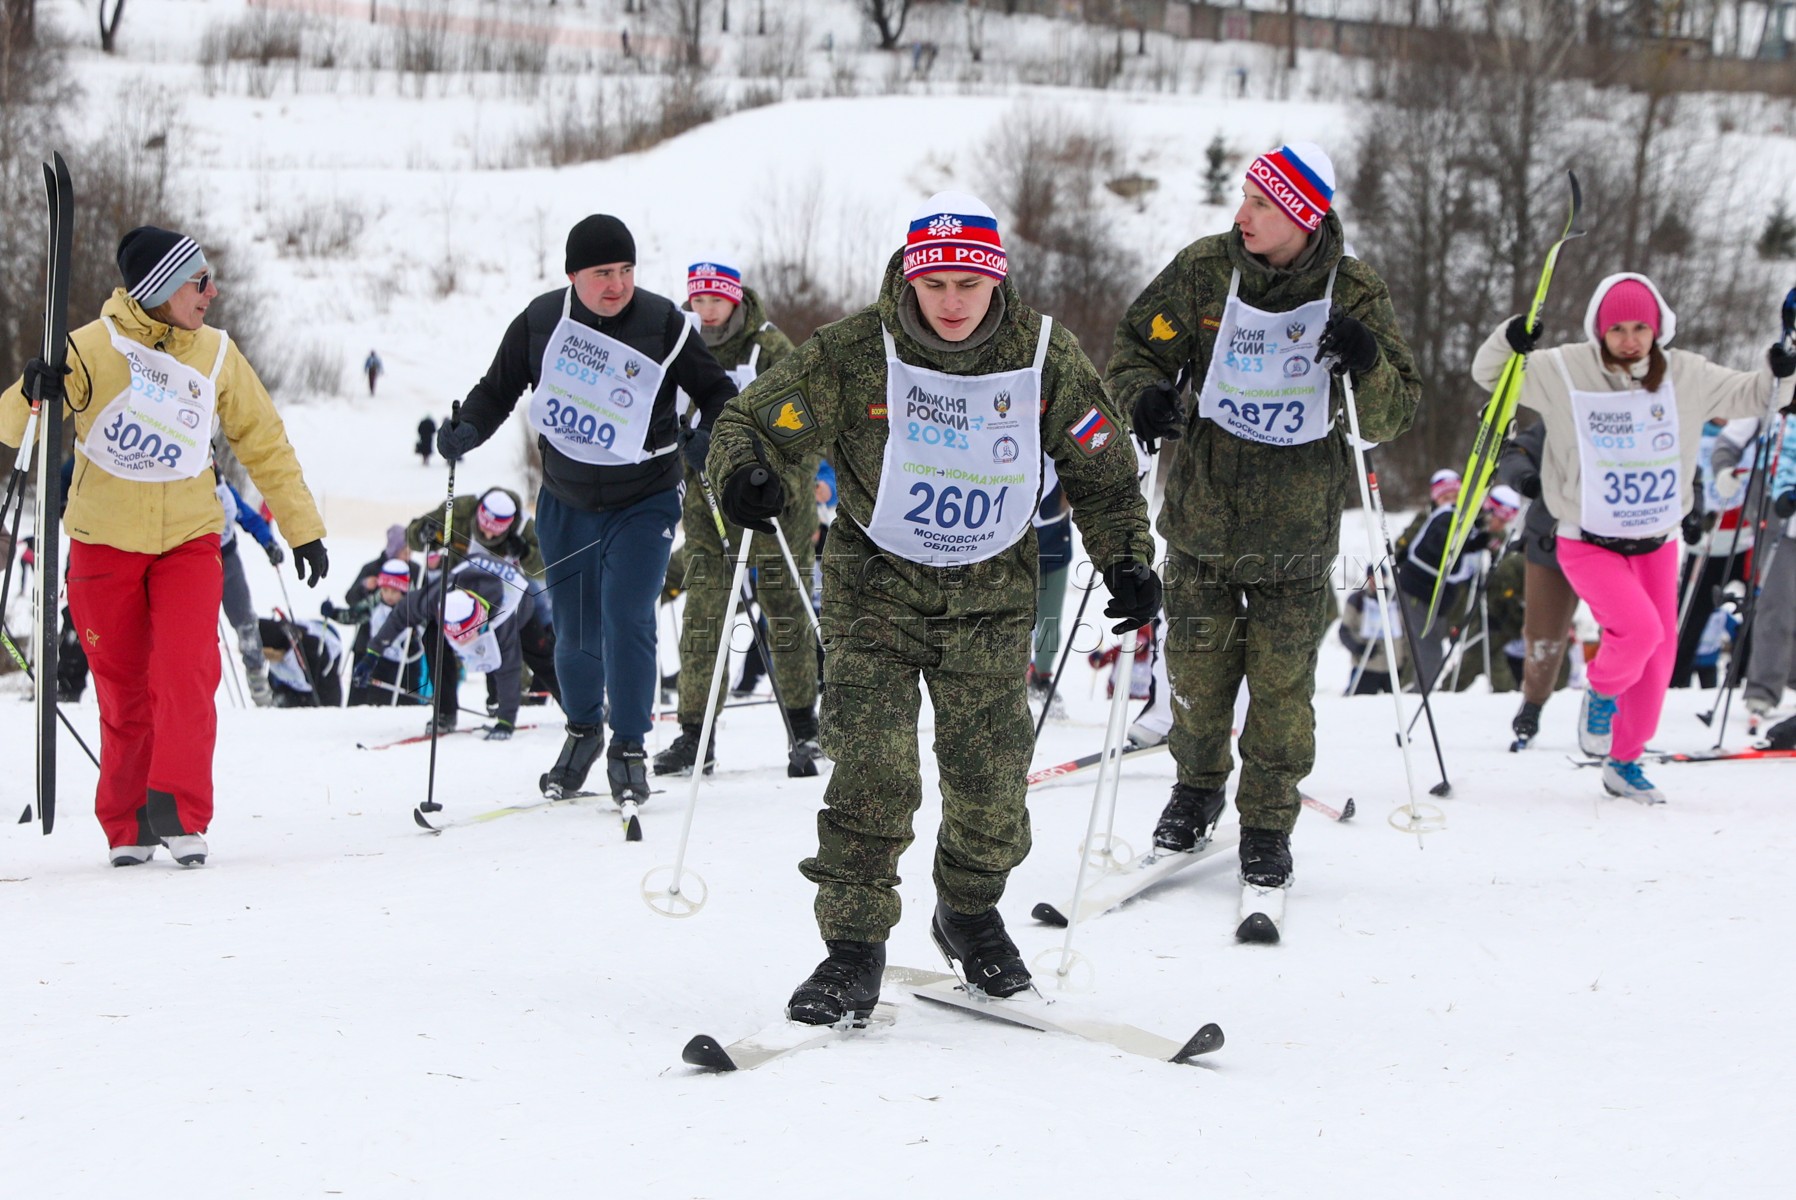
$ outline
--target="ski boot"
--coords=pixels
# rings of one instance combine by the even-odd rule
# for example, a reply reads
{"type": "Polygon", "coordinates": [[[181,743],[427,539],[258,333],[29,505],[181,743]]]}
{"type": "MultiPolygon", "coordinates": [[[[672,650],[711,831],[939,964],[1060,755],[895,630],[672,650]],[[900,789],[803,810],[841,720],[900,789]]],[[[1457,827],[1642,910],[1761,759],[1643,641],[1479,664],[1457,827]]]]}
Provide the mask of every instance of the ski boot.
{"type": "Polygon", "coordinates": [[[259,708],[274,706],[275,698],[265,669],[246,673],[247,690],[254,705],[259,708]]]}
{"type": "Polygon", "coordinates": [[[1293,862],[1289,844],[1289,835],[1283,831],[1244,827],[1239,848],[1242,884],[1264,889],[1289,888],[1293,875],[1293,862]]]}
{"type": "Polygon", "coordinates": [[[574,723],[566,724],[567,737],[555,763],[539,780],[539,787],[543,795],[550,799],[560,799],[581,789],[592,765],[603,747],[604,740],[600,726],[574,723]]]}
{"type": "Polygon", "coordinates": [[[1667,799],[1648,780],[1638,762],[1621,762],[1611,758],[1605,764],[1602,776],[1603,786],[1610,795],[1629,798],[1647,805],[1665,804],[1667,799]]]}
{"type": "Polygon", "coordinates": [[[931,923],[931,935],[939,950],[951,965],[958,961],[968,989],[993,998],[1006,998],[1031,987],[1032,977],[1017,948],[1006,932],[1002,918],[995,908],[976,915],[959,914],[939,899],[931,923]]]}
{"type": "Polygon", "coordinates": [[[1155,828],[1153,836],[1156,849],[1170,853],[1179,853],[1195,850],[1207,842],[1226,806],[1224,788],[1202,789],[1175,782],[1169,802],[1164,809],[1155,828]]]}
{"type": "Polygon", "coordinates": [[[457,729],[458,713],[454,710],[437,712],[424,728],[424,734],[427,736],[433,733],[440,735],[452,733],[457,729]]]}
{"type": "MultiPolygon", "coordinates": [[[[689,777],[695,764],[702,727],[698,724],[681,724],[681,732],[670,745],[656,756],[653,763],[655,775],[676,775],[682,777],[689,777]]],[[[706,748],[704,763],[704,774],[709,775],[713,773],[716,761],[716,737],[713,729],[713,736],[706,748]]]]}
{"type": "Polygon", "coordinates": [[[163,838],[163,843],[178,864],[184,867],[195,867],[204,865],[208,854],[208,847],[203,837],[198,834],[182,834],[163,838]]]}
{"type": "Polygon", "coordinates": [[[886,955],[886,944],[848,940],[825,940],[828,956],[793,993],[785,1010],[788,1020],[802,1024],[828,1026],[864,1021],[872,1012],[878,1001],[886,955]]]}
{"type": "Polygon", "coordinates": [[[621,807],[630,804],[639,805],[647,800],[649,793],[647,782],[647,754],[643,743],[638,740],[623,740],[614,738],[607,751],[607,772],[613,800],[621,807]]]}
{"type": "Polygon", "coordinates": [[[1616,710],[1616,697],[1602,695],[1593,688],[1587,688],[1582,699],[1579,717],[1578,738],[1581,751],[1589,757],[1600,758],[1608,755],[1613,743],[1612,723],[1616,710]]]}
{"type": "Polygon", "coordinates": [[[1045,704],[1048,718],[1056,720],[1066,720],[1068,715],[1061,695],[1056,690],[1050,700],[1051,678],[1048,674],[1038,672],[1031,663],[1027,673],[1027,700],[1032,710],[1039,714],[1045,704]]]}
{"type": "Polygon", "coordinates": [[[1538,733],[1541,706],[1532,702],[1524,701],[1512,720],[1512,730],[1516,738],[1510,748],[1512,752],[1524,749],[1538,733]]]}
{"type": "Polygon", "coordinates": [[[819,773],[818,762],[823,756],[819,742],[819,725],[817,715],[811,706],[787,708],[793,741],[789,750],[788,777],[816,777],[819,773]]]}

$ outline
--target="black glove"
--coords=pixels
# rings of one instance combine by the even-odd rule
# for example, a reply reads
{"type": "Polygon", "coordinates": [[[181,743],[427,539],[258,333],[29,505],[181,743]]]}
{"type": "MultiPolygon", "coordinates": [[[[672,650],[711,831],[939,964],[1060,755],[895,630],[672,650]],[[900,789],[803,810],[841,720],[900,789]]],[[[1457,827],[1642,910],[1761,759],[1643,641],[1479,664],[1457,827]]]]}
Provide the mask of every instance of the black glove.
{"type": "Polygon", "coordinates": [[[277,567],[285,561],[285,553],[277,542],[272,541],[263,548],[267,557],[271,564],[277,567]]]}
{"type": "Polygon", "coordinates": [[[1773,344],[1767,355],[1768,363],[1775,378],[1780,379],[1789,378],[1792,374],[1796,374],[1796,353],[1785,348],[1781,341],[1773,344]]]}
{"type": "Polygon", "coordinates": [[[452,462],[464,456],[481,442],[481,436],[477,427],[470,422],[460,421],[447,421],[437,430],[436,447],[445,460],[452,462]]]}
{"type": "Polygon", "coordinates": [[[27,398],[39,398],[47,402],[62,403],[67,399],[63,378],[71,373],[71,368],[65,363],[59,372],[53,369],[40,357],[34,357],[25,364],[22,383],[23,391],[27,398]]]}
{"type": "Polygon", "coordinates": [[[356,663],[352,673],[352,685],[359,689],[367,689],[372,685],[374,672],[379,659],[375,651],[370,649],[364,653],[363,657],[356,663]]]}
{"type": "Polygon", "coordinates": [[[328,621],[337,620],[339,612],[344,612],[346,616],[346,610],[338,610],[331,600],[327,599],[321,603],[320,608],[321,616],[328,621]]]}
{"type": "Polygon", "coordinates": [[[1174,440],[1181,438],[1185,415],[1177,389],[1169,380],[1161,379],[1148,386],[1135,399],[1132,410],[1133,434],[1147,452],[1154,453],[1159,439],[1174,440]]]}
{"type": "Polygon", "coordinates": [[[1111,630],[1115,633],[1124,633],[1144,626],[1156,617],[1162,605],[1162,588],[1160,580],[1149,565],[1126,558],[1104,569],[1103,578],[1112,598],[1104,610],[1105,616],[1123,618],[1111,630]]]}
{"type": "Polygon", "coordinates": [[[1534,500],[1539,498],[1541,494],[1541,477],[1538,471],[1530,471],[1517,479],[1515,485],[1517,492],[1527,499],[1534,500]]]}
{"type": "Polygon", "coordinates": [[[769,534],[775,532],[770,520],[783,510],[786,500],[785,490],[781,481],[768,467],[755,463],[738,467],[725,481],[720,501],[721,510],[727,519],[747,529],[769,534]]]}
{"type": "Polygon", "coordinates": [[[681,452],[688,467],[696,473],[703,473],[712,437],[711,431],[703,428],[689,428],[683,433],[681,452]]]}
{"type": "Polygon", "coordinates": [[[1796,514],[1796,488],[1791,488],[1780,495],[1774,500],[1773,508],[1775,515],[1782,519],[1787,519],[1796,514]]]}
{"type": "Polygon", "coordinates": [[[325,547],[321,540],[314,540],[294,547],[293,552],[297,576],[311,586],[316,586],[320,579],[328,573],[328,559],[325,547]],[[310,568],[310,578],[307,577],[307,568],[310,568]]]}
{"type": "Polygon", "coordinates": [[[487,728],[483,735],[483,740],[491,741],[496,740],[508,740],[512,737],[514,730],[513,723],[500,717],[493,725],[487,728]]]}
{"type": "Polygon", "coordinates": [[[1515,353],[1526,355],[1536,348],[1542,329],[1538,322],[1530,328],[1524,316],[1517,316],[1510,321],[1505,329],[1505,339],[1515,353]]]}
{"type": "Polygon", "coordinates": [[[1379,346],[1372,332],[1361,322],[1335,305],[1317,344],[1316,360],[1333,359],[1328,368],[1333,374],[1350,373],[1356,375],[1364,374],[1376,365],[1379,354],[1379,346]]]}
{"type": "Polygon", "coordinates": [[[1681,524],[1682,536],[1683,540],[1687,545],[1696,546],[1701,542],[1704,534],[1704,512],[1698,508],[1694,508],[1683,517],[1681,524]]]}

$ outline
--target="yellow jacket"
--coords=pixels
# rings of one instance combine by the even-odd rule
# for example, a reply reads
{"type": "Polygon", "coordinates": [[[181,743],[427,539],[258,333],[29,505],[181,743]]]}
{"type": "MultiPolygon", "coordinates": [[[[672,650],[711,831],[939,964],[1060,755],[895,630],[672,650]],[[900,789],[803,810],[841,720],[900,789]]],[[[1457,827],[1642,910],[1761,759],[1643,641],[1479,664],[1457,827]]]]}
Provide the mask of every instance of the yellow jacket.
{"type": "MultiPolygon", "coordinates": [[[[194,538],[223,531],[223,515],[210,466],[193,479],[165,482],[128,481],[98,468],[77,448],[73,478],[63,523],[72,539],[135,553],[162,554],[194,538]]],[[[273,401],[244,355],[231,343],[217,378],[217,417],[221,429],[266,500],[287,542],[296,546],[324,537],[325,528],[273,401]]],[[[97,320],[71,333],[66,416],[73,415],[79,443],[84,443],[100,413],[131,383],[126,359],[114,349],[104,322],[97,320]]],[[[191,332],[155,321],[119,287],[101,308],[122,336],[171,355],[205,373],[217,362],[220,332],[206,326],[191,332]]],[[[0,395],[0,442],[17,447],[21,441],[30,408],[20,380],[0,395]]]]}

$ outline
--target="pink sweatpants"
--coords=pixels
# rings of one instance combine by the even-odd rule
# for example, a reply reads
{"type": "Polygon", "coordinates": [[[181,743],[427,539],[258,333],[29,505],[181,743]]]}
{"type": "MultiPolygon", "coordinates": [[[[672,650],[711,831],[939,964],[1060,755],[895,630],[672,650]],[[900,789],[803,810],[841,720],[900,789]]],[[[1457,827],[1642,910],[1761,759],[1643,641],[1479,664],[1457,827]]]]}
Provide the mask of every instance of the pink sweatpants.
{"type": "Polygon", "coordinates": [[[1618,697],[1611,757],[1624,762],[1637,760],[1650,737],[1656,732],[1677,651],[1676,620],[1679,544],[1675,537],[1649,555],[1626,556],[1565,537],[1557,542],[1558,563],[1575,590],[1589,606],[1603,633],[1599,650],[1587,673],[1590,687],[1602,694],[1618,697]]]}

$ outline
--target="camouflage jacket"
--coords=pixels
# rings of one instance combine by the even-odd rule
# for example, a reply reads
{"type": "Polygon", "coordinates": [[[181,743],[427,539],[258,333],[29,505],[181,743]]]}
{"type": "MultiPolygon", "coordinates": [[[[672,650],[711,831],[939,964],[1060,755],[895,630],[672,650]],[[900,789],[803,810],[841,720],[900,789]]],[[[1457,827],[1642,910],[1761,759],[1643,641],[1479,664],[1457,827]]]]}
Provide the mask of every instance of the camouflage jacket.
{"type": "MultiPolygon", "coordinates": [[[[790,338],[766,318],[763,302],[753,288],[744,286],[744,299],[738,309],[743,318],[742,328],[722,342],[707,346],[718,363],[727,371],[732,371],[745,364],[758,346],[761,351],[755,362],[757,377],[766,374],[793,353],[795,348],[790,338]]],[[[814,485],[821,450],[816,451],[793,463],[780,474],[789,493],[801,487],[808,495],[814,485]]],[[[696,475],[687,467],[688,488],[701,487],[696,475]]]]}
{"type": "MultiPolygon", "coordinates": [[[[1294,267],[1278,270],[1245,250],[1237,231],[1201,239],[1182,250],[1135,300],[1117,329],[1106,381],[1122,413],[1130,415],[1137,395],[1160,379],[1176,381],[1187,371],[1193,398],[1208,372],[1233,270],[1242,272],[1238,293],[1241,301],[1268,312],[1288,311],[1323,297],[1330,269],[1339,264],[1333,291],[1334,303],[1369,327],[1381,346],[1377,363],[1353,381],[1361,433],[1370,442],[1390,441],[1409,427],[1421,392],[1418,376],[1383,282],[1365,263],[1344,255],[1340,219],[1331,212],[1318,232],[1320,242],[1294,267]]],[[[1240,578],[1305,578],[1325,572],[1338,551],[1340,515],[1356,485],[1341,383],[1335,382],[1331,402],[1336,424],[1327,438],[1285,448],[1246,441],[1195,415],[1195,398],[1183,440],[1171,445],[1159,529],[1171,546],[1240,578]]]]}
{"type": "MultiPolygon", "coordinates": [[[[706,470],[719,490],[732,471],[755,460],[758,442],[777,470],[821,449],[835,466],[839,504],[829,549],[871,553],[872,542],[862,532],[870,522],[880,483],[887,440],[885,355],[881,329],[890,330],[901,360],[955,375],[980,375],[1025,368],[1034,360],[1042,317],[1024,305],[1009,281],[1000,286],[1006,314],[990,337],[968,351],[948,352],[923,347],[903,329],[898,310],[906,285],[900,270],[901,253],[892,255],[877,304],[820,330],[773,370],[764,374],[727,405],[716,425],[706,470]]],[[[1128,558],[1151,562],[1153,547],[1135,471],[1135,458],[1097,373],[1069,330],[1055,323],[1043,372],[1042,447],[1055,461],[1087,550],[1100,567],[1128,558]],[[1095,410],[1109,426],[1082,446],[1070,433],[1095,410]]],[[[886,556],[919,596],[939,597],[946,586],[962,586],[971,600],[964,609],[1033,606],[1036,547],[1032,531],[1007,550],[985,562],[959,567],[930,567],[886,556]]]]}

